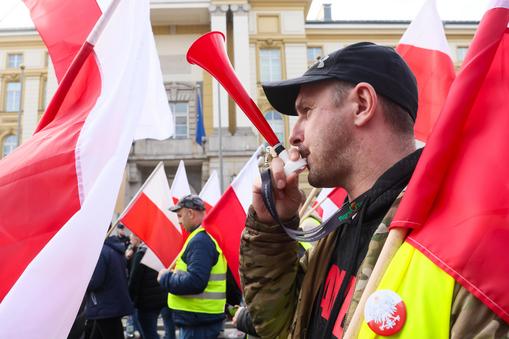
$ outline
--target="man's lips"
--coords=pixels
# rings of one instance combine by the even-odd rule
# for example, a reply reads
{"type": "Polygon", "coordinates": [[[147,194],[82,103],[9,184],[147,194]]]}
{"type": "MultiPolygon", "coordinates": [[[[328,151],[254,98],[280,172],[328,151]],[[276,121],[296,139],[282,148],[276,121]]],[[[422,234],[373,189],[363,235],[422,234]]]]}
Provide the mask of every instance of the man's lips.
{"type": "Polygon", "coordinates": [[[310,153],[308,149],[301,147],[298,148],[298,149],[301,157],[305,159],[310,155],[310,153]]]}
{"type": "Polygon", "coordinates": [[[306,164],[305,169],[306,167],[309,171],[309,161],[308,156],[310,155],[310,151],[308,149],[301,146],[299,146],[298,149],[299,152],[301,157],[306,160],[306,164]]]}

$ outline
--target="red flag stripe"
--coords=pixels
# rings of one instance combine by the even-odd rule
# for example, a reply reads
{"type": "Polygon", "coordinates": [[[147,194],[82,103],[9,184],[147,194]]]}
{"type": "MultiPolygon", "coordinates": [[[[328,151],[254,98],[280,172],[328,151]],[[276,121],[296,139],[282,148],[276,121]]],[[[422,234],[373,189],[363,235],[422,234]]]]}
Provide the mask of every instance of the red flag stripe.
{"type": "MultiPolygon", "coordinates": [[[[444,116],[435,128],[434,137],[430,139],[409,184],[407,191],[419,192],[419,194],[406,194],[401,207],[390,226],[396,227],[407,227],[411,228],[421,226],[427,219],[434,204],[435,198],[442,187],[451,162],[449,161],[452,154],[457,150],[459,141],[458,136],[462,134],[468,117],[468,113],[473,106],[493,60],[502,36],[505,32],[507,27],[501,25],[509,11],[502,8],[496,8],[489,11],[485,16],[489,16],[493,19],[481,21],[478,30],[463,64],[462,69],[457,78],[452,84],[449,95],[444,106],[444,116]],[[405,206],[421,206],[417,210],[405,206]],[[480,52],[481,56],[470,51],[480,52]]],[[[482,116],[477,127],[472,127],[474,131],[480,131],[479,127],[484,125],[485,116],[482,116]]],[[[468,197],[472,193],[467,193],[468,197]]]]}
{"type": "MultiPolygon", "coordinates": [[[[7,338],[23,337],[64,338],[68,334],[97,261],[111,216],[132,141],[136,134],[152,136],[149,131],[140,129],[140,119],[152,126],[155,122],[144,114],[151,111],[151,116],[164,117],[169,122],[167,101],[162,82],[150,81],[161,76],[149,19],[149,5],[147,1],[122,0],[110,19],[106,19],[93,53],[89,55],[53,118],[27,142],[0,162],[0,199],[10,203],[8,211],[3,210],[0,226],[1,251],[5,258],[22,266],[22,273],[0,302],[0,337],[7,338]]],[[[48,29],[65,30],[69,28],[58,24],[67,19],[60,14],[52,17],[56,0],[39,0],[34,4],[41,12],[46,7],[48,14],[40,23],[39,32],[48,29]]],[[[89,10],[98,6],[91,0],[62,1],[62,6],[86,3],[89,10]]],[[[2,279],[18,273],[2,264],[2,279]]],[[[75,12],[78,21],[88,14],[84,10],[75,12]]],[[[109,10],[108,3],[100,2],[101,9],[109,10]]]]}
{"type": "Polygon", "coordinates": [[[509,116],[503,103],[507,100],[509,72],[509,60],[506,56],[509,50],[509,8],[496,8],[488,11],[481,22],[462,69],[452,86],[441,116],[422,155],[404,198],[391,226],[414,228],[407,241],[420,250],[483,302],[505,321],[509,323],[509,295],[506,290],[509,283],[509,253],[506,249],[509,238],[509,186],[505,184],[509,166],[509,160],[499,154],[507,142],[507,129],[509,125],[509,116]]]}
{"type": "Polygon", "coordinates": [[[164,213],[160,209],[157,205],[156,205],[142,192],[136,201],[122,219],[122,222],[143,241],[150,246],[152,250],[166,267],[171,264],[178,254],[183,244],[183,239],[181,234],[164,213]]]}
{"type": "Polygon", "coordinates": [[[48,0],[44,1],[44,5],[40,4],[41,0],[24,0],[25,5],[29,8],[32,20],[47,48],[53,64],[58,79],[60,82],[67,71],[78,51],[81,47],[100,16],[101,12],[96,0],[74,1],[48,0]]]}
{"type": "MultiPolygon", "coordinates": [[[[320,206],[319,206],[315,209],[316,213],[321,217],[319,218],[323,218],[324,212],[323,208],[320,206]]],[[[313,206],[317,204],[315,201],[315,204],[313,206]]]]}
{"type": "Polygon", "coordinates": [[[342,206],[344,202],[344,200],[346,196],[346,191],[342,188],[337,187],[329,194],[329,198],[338,208],[342,206]]]}
{"type": "Polygon", "coordinates": [[[419,96],[417,118],[414,128],[416,139],[422,142],[426,142],[446,99],[451,84],[455,77],[454,65],[450,56],[450,50],[441,19],[438,12],[435,0],[426,0],[419,12],[404,33],[396,49],[409,65],[416,77],[419,96]]]}
{"type": "MultiPolygon", "coordinates": [[[[47,111],[54,117],[48,125],[1,162],[0,171],[0,197],[3,202],[0,206],[0,214],[9,217],[0,219],[0,255],[10,258],[0,266],[0,299],[1,301],[31,261],[54,235],[80,207],[80,203],[76,170],[75,147],[84,122],[99,96],[101,88],[101,78],[94,54],[89,54],[74,80],[66,90],[58,90],[47,111]],[[31,206],[36,213],[30,213],[17,205],[21,202],[26,206],[31,206]],[[60,102],[58,110],[50,110],[54,102],[60,102]]],[[[65,12],[67,6],[46,14],[51,17],[44,20],[56,20],[59,15],[69,15],[69,18],[84,19],[78,26],[82,31],[74,37],[75,41],[82,39],[80,44],[68,46],[65,52],[75,55],[101,13],[95,1],[89,0],[90,4],[79,14],[73,11],[65,12]]],[[[39,9],[32,0],[26,3],[33,8],[32,16],[43,39],[54,34],[53,29],[43,22],[39,22],[39,9]]],[[[57,60],[62,51],[51,44],[48,49],[57,60]]]]}
{"type": "Polygon", "coordinates": [[[435,0],[426,0],[419,12],[404,33],[396,49],[409,65],[416,77],[419,95],[417,118],[414,128],[416,139],[422,142],[426,142],[446,99],[450,86],[455,77],[455,71],[443,25],[437,9],[435,0]]]}
{"type": "Polygon", "coordinates": [[[258,163],[258,156],[261,149],[261,145],[242,169],[215,206],[206,217],[203,222],[204,228],[216,239],[224,254],[230,269],[239,287],[240,285],[239,270],[240,239],[245,223],[247,211],[252,200],[252,187],[254,179],[259,176],[258,163]]]}
{"type": "Polygon", "coordinates": [[[206,211],[206,214],[210,212],[213,208],[215,206],[213,206],[209,204],[205,201],[204,202],[205,207],[206,211]]]}
{"type": "Polygon", "coordinates": [[[396,49],[409,65],[416,77],[418,86],[419,100],[418,104],[419,108],[414,129],[416,140],[426,141],[442,109],[450,87],[455,77],[455,70],[451,59],[448,54],[435,50],[420,48],[411,45],[399,44],[396,49]]]}
{"type": "Polygon", "coordinates": [[[240,285],[240,279],[238,270],[239,266],[240,244],[240,234],[244,227],[244,223],[246,218],[246,214],[241,203],[238,199],[234,189],[230,186],[203,222],[204,226],[209,233],[219,244],[226,258],[231,271],[239,287],[240,285]]]}

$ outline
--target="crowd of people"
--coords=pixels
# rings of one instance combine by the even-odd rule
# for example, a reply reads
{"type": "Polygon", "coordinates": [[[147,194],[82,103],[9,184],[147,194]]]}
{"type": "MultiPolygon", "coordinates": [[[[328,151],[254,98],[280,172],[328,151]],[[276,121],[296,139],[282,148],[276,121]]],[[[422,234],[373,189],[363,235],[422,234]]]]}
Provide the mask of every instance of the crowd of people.
{"type": "Polygon", "coordinates": [[[227,314],[227,301],[234,305],[241,304],[241,293],[228,270],[224,255],[214,239],[207,234],[201,225],[205,212],[204,202],[198,196],[189,195],[182,198],[172,209],[178,216],[179,222],[189,235],[173,266],[159,272],[144,264],[142,260],[147,250],[145,244],[133,233],[127,236],[125,226],[120,223],[116,227],[116,234],[108,237],[105,241],[97,264],[87,289],[84,301],[68,338],[77,339],[119,339],[128,338],[159,339],[158,321],[161,317],[164,327],[163,339],[175,339],[178,332],[178,338],[217,338],[223,330],[227,314]]]}
{"type": "Polygon", "coordinates": [[[283,162],[277,158],[271,162],[269,179],[254,187],[253,200],[242,237],[240,249],[240,272],[244,295],[256,333],[264,338],[343,338],[371,338],[394,335],[400,338],[499,338],[508,336],[509,325],[459,283],[435,284],[442,271],[428,259],[402,245],[394,258],[403,260],[403,270],[394,272],[410,279],[412,290],[404,300],[392,289],[371,294],[373,303],[366,302],[359,327],[351,326],[362,296],[389,234],[388,227],[397,210],[422,151],[416,147],[413,129],[417,114],[418,95],[415,77],[401,56],[392,48],[365,42],[350,45],[323,58],[298,78],[265,84],[263,88],[272,107],[284,114],[297,116],[290,138],[290,158],[296,160],[300,157],[306,158],[309,183],[315,187],[342,187],[348,192],[344,204],[317,232],[321,235],[316,246],[299,260],[296,255],[298,243],[289,231],[299,226],[298,207],[302,199],[297,173],[285,175],[283,162]],[[266,201],[267,182],[272,184],[273,201],[266,201]]]}
{"type": "MultiPolygon", "coordinates": [[[[292,160],[306,158],[309,184],[316,187],[342,187],[348,192],[343,206],[321,226],[315,220],[311,230],[300,235],[314,234],[313,240],[318,240],[312,247],[302,242],[289,230],[296,230],[301,223],[297,213],[303,199],[297,173],[285,174],[283,161],[277,158],[270,163],[269,175],[253,188],[253,199],[242,236],[240,251],[240,273],[243,291],[235,301],[227,301],[228,283],[228,267],[221,248],[201,225],[205,212],[204,202],[197,196],[191,195],[182,198],[171,210],[177,214],[181,225],[190,234],[174,264],[159,273],[140,263],[146,249],[134,235],[129,241],[121,234],[106,240],[86,295],[83,314],[87,321],[86,338],[123,338],[122,316],[130,315],[133,325],[143,338],[159,338],[156,328],[159,315],[164,319],[166,338],[174,338],[177,326],[180,338],[218,338],[227,317],[232,317],[234,325],[251,336],[266,338],[341,338],[349,326],[367,282],[388,236],[388,228],[423,150],[416,149],[413,128],[417,115],[418,95],[415,77],[403,59],[391,48],[370,43],[357,43],[336,51],[316,63],[302,77],[263,85],[268,101],[279,112],[297,117],[290,139],[292,160]],[[262,190],[268,179],[271,191],[262,190]]],[[[509,335],[509,326],[456,282],[444,331],[448,337],[496,338],[509,335]]],[[[402,337],[414,337],[410,329],[425,328],[426,317],[408,317],[401,333],[402,337]]],[[[419,287],[419,295],[430,296],[427,285],[425,280],[419,287]]],[[[372,327],[373,335],[380,334],[372,327]]]]}
{"type": "Polygon", "coordinates": [[[164,325],[164,339],[172,339],[176,338],[172,315],[166,301],[168,294],[165,290],[157,281],[157,271],[145,265],[141,261],[147,249],[137,236],[132,233],[128,237],[124,225],[118,223],[115,235],[109,236],[104,242],[99,259],[88,286],[83,303],[68,338],[77,339],[116,339],[133,338],[160,339],[157,329],[158,317],[162,318],[164,325]]]}

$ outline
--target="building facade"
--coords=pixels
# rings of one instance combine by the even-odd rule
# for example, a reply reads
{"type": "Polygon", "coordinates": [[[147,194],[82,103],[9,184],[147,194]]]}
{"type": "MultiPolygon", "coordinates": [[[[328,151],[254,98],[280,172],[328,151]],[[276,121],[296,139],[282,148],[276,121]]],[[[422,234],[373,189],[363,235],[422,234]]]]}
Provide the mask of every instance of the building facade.
{"type": "MultiPolygon", "coordinates": [[[[360,41],[370,41],[395,47],[408,25],[409,21],[333,21],[329,5],[325,5],[315,20],[306,20],[312,0],[151,0],[151,18],[168,100],[174,116],[176,129],[175,136],[165,141],[143,140],[133,143],[126,169],[125,180],[120,194],[117,213],[121,210],[138,190],[159,161],[163,161],[171,183],[180,159],[185,161],[188,178],[194,192],[199,192],[213,169],[222,174],[224,190],[263,140],[240,109],[214,79],[199,67],[186,62],[186,52],[193,41],[203,34],[212,30],[221,31],[226,37],[226,49],[237,76],[282,141],[286,143],[294,120],[274,110],[264,96],[260,83],[299,76],[320,57],[349,44],[360,41]],[[206,134],[201,146],[196,141],[197,110],[202,109],[206,134]]],[[[57,86],[50,58],[41,40],[33,28],[4,28],[0,27],[0,158],[8,155],[19,143],[29,139],[57,86]]],[[[477,22],[445,22],[445,28],[453,59],[460,65],[477,27],[477,22]]],[[[210,50],[205,57],[214,59],[216,51],[210,50]]]]}

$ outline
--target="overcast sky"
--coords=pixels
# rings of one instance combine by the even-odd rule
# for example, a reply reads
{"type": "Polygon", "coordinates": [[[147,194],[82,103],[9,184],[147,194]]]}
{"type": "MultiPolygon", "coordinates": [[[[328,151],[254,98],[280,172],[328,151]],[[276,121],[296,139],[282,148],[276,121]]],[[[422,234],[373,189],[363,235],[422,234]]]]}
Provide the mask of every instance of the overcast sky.
{"type": "MultiPolygon", "coordinates": [[[[316,19],[323,3],[331,3],[332,7],[332,18],[335,20],[412,20],[418,12],[425,0],[313,0],[309,13],[308,20],[316,19]]],[[[439,13],[443,20],[466,21],[479,21],[489,0],[436,0],[439,13]]],[[[21,0],[0,0],[0,28],[23,27],[31,27],[32,25],[26,8],[21,0]]]]}
{"type": "MultiPolygon", "coordinates": [[[[308,17],[308,20],[315,18],[323,3],[330,3],[332,8],[332,18],[335,20],[411,20],[415,17],[425,1],[423,0],[313,0],[308,17]]],[[[436,0],[438,12],[442,20],[453,21],[479,21],[485,10],[489,0],[436,0]]]]}

